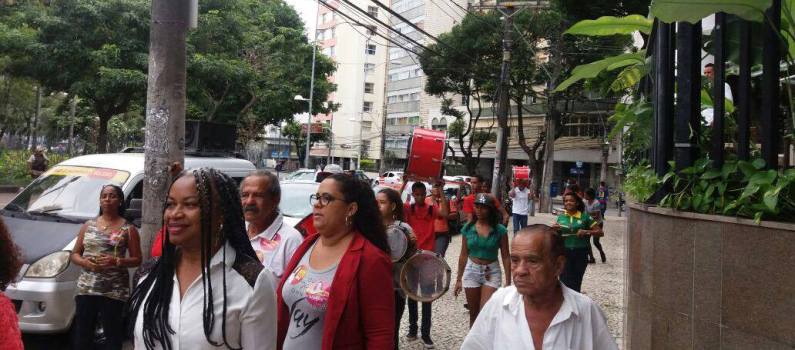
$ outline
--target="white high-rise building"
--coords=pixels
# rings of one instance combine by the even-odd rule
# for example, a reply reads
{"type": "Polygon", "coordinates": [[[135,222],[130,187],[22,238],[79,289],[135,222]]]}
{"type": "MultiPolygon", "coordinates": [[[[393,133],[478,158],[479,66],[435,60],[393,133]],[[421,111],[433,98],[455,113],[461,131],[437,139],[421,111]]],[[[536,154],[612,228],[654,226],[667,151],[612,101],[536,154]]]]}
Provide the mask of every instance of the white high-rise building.
{"type": "MultiPolygon", "coordinates": [[[[452,117],[442,115],[440,111],[441,99],[424,93],[426,78],[415,54],[400,47],[394,46],[389,49],[386,96],[387,105],[385,149],[399,159],[391,165],[400,167],[405,162],[409,137],[415,127],[446,130],[448,124],[453,122],[452,117]]],[[[435,43],[434,39],[428,37],[409,24],[405,20],[435,37],[451,30],[453,26],[460,22],[466,14],[468,0],[392,0],[390,8],[402,17],[389,16],[389,24],[403,34],[426,46],[435,43]]],[[[393,31],[391,38],[410,50],[417,50],[417,45],[393,31]]]]}
{"type": "MultiPolygon", "coordinates": [[[[329,96],[329,102],[340,105],[338,111],[325,115],[315,115],[314,122],[329,123],[332,135],[332,141],[324,145],[316,145],[310,152],[314,164],[325,163],[327,159],[347,169],[358,168],[358,159],[380,160],[381,130],[383,119],[384,93],[387,50],[386,40],[373,34],[371,27],[362,26],[339,14],[335,10],[343,12],[362,24],[371,25],[372,21],[367,21],[366,15],[356,12],[348,5],[336,0],[327,0],[328,8],[324,5],[319,5],[317,24],[317,38],[319,47],[325,55],[331,57],[337,65],[337,70],[329,80],[337,85],[337,91],[329,96]]],[[[383,11],[367,0],[350,0],[357,6],[386,22],[387,17],[383,11]]]]}

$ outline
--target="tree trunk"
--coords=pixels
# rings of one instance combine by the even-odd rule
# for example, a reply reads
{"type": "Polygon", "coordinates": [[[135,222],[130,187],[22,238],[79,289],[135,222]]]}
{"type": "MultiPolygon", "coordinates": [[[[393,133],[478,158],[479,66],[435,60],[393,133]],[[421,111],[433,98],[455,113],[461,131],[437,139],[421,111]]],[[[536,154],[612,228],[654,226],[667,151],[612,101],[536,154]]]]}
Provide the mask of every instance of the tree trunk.
{"type": "Polygon", "coordinates": [[[540,190],[540,205],[539,212],[549,213],[552,205],[552,199],[549,192],[550,186],[553,182],[554,170],[554,142],[556,133],[557,119],[557,99],[552,95],[548,101],[548,109],[545,122],[545,134],[548,139],[545,144],[544,159],[544,166],[542,182],[542,186],[540,190]]]}
{"type": "Polygon", "coordinates": [[[174,162],[184,163],[184,143],[186,99],[186,36],[188,24],[189,8],[189,1],[153,0],[151,10],[150,46],[146,111],[145,146],[145,180],[143,188],[143,211],[141,237],[141,244],[144,257],[148,257],[155,233],[162,227],[162,216],[163,208],[170,184],[170,167],[174,162]]]}
{"type": "Polygon", "coordinates": [[[42,94],[40,85],[36,87],[36,107],[33,119],[30,125],[29,133],[30,135],[28,143],[28,147],[32,152],[36,148],[37,144],[36,137],[37,139],[37,126],[40,115],[42,94]]]}
{"type": "Polygon", "coordinates": [[[100,115],[99,118],[99,128],[97,138],[97,153],[108,153],[108,137],[107,139],[108,125],[109,121],[112,116],[108,116],[100,115]]]}
{"type": "Polygon", "coordinates": [[[608,169],[608,165],[609,149],[610,145],[602,143],[601,148],[601,158],[600,181],[607,183],[608,169]]]}

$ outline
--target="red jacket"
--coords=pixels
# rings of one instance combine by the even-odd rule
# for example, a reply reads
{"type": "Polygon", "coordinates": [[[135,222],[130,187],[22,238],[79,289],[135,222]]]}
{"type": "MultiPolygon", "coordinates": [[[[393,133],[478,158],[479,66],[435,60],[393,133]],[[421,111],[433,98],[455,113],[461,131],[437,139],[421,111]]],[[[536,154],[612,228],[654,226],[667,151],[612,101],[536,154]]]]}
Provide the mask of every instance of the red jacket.
{"type": "MultiPolygon", "coordinates": [[[[392,264],[389,256],[364,238],[360,233],[356,232],[346,252],[341,259],[336,271],[329,294],[329,298],[325,315],[321,350],[349,349],[394,349],[394,324],[395,312],[392,276],[392,264]]],[[[282,289],[287,279],[305,254],[319,236],[315,234],[306,238],[293,255],[284,273],[277,289],[278,323],[278,349],[282,349],[289,325],[289,309],[282,298],[282,289]]]]}

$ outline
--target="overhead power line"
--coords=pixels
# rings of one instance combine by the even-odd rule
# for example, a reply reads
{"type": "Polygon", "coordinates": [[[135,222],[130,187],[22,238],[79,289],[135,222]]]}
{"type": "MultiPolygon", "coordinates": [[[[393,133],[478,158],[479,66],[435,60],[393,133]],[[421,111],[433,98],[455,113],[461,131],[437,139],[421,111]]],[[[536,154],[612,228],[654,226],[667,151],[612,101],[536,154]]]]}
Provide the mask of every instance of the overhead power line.
{"type": "MultiPolygon", "coordinates": [[[[350,21],[358,25],[366,27],[372,27],[365,24],[353,18],[349,15],[343,12],[338,9],[332,7],[324,0],[319,0],[321,3],[332,11],[344,17],[350,21]]],[[[383,38],[389,42],[407,51],[418,55],[417,52],[404,46],[388,37],[380,33],[376,30],[373,30],[374,34],[379,36],[383,38]]]]}
{"type": "Polygon", "coordinates": [[[419,47],[422,47],[423,49],[438,55],[440,54],[437,51],[430,49],[426,46],[422,44],[410,37],[400,31],[394,29],[389,25],[380,20],[365,10],[352,3],[348,0],[341,0],[346,3],[361,13],[364,14],[390,30],[398,34],[419,47]]]}

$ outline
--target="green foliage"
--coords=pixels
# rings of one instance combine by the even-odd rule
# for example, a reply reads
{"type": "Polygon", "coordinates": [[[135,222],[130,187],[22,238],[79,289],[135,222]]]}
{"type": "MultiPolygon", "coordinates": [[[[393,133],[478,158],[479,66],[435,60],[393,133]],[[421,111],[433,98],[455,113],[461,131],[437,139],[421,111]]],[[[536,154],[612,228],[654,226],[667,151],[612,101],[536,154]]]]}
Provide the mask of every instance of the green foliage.
{"type": "Polygon", "coordinates": [[[659,188],[661,185],[661,180],[657,177],[655,172],[648,163],[643,163],[632,167],[628,172],[623,188],[626,193],[637,202],[644,202],[650,198],[659,188]]]}
{"type": "MultiPolygon", "coordinates": [[[[677,171],[671,170],[660,182],[670,181],[673,191],[661,200],[660,206],[708,214],[737,216],[755,219],[757,223],[763,219],[781,221],[793,221],[795,210],[795,169],[780,170],[766,169],[765,163],[761,158],[750,161],[729,160],[720,168],[714,168],[711,161],[707,159],[700,159],[692,166],[677,171]]],[[[671,168],[675,168],[673,162],[671,168]]]]}
{"type": "Polygon", "coordinates": [[[559,84],[555,91],[559,92],[564,91],[577,82],[586,79],[591,79],[596,77],[601,73],[605,71],[611,71],[620,68],[645,64],[645,49],[639,52],[626,53],[615,56],[608,57],[586,64],[575,67],[569,78],[559,84]]]}
{"type": "MultiPolygon", "coordinates": [[[[299,162],[304,162],[306,151],[306,125],[299,123],[292,119],[288,120],[282,129],[282,135],[289,139],[296,148],[296,152],[298,156],[299,162]]],[[[329,128],[324,126],[323,132],[319,134],[315,133],[311,134],[311,141],[313,145],[319,142],[328,142],[331,136],[331,132],[329,128]]]]}
{"type": "Polygon", "coordinates": [[[605,36],[623,34],[631,34],[637,31],[647,34],[651,34],[652,25],[653,21],[643,16],[635,14],[623,17],[605,16],[599,18],[595,20],[584,20],[577,23],[564,32],[565,34],[578,35],[601,36],[605,36]]]}
{"type": "MultiPolygon", "coordinates": [[[[0,149],[0,185],[15,185],[22,186],[26,185],[32,180],[29,174],[27,161],[31,154],[31,152],[24,150],[4,150],[0,149]]],[[[50,161],[48,165],[53,166],[68,158],[67,156],[58,154],[46,154],[50,161]]]]}
{"type": "Polygon", "coordinates": [[[705,0],[693,1],[671,0],[655,0],[652,4],[650,13],[653,17],[657,18],[666,23],[672,23],[678,21],[683,21],[694,23],[709,15],[719,12],[736,15],[748,20],[761,22],[764,17],[764,10],[770,7],[772,2],[771,0],[705,0]]]}
{"type": "Polygon", "coordinates": [[[365,171],[377,171],[376,161],[372,159],[368,159],[364,158],[360,160],[360,170],[365,171]]]}

